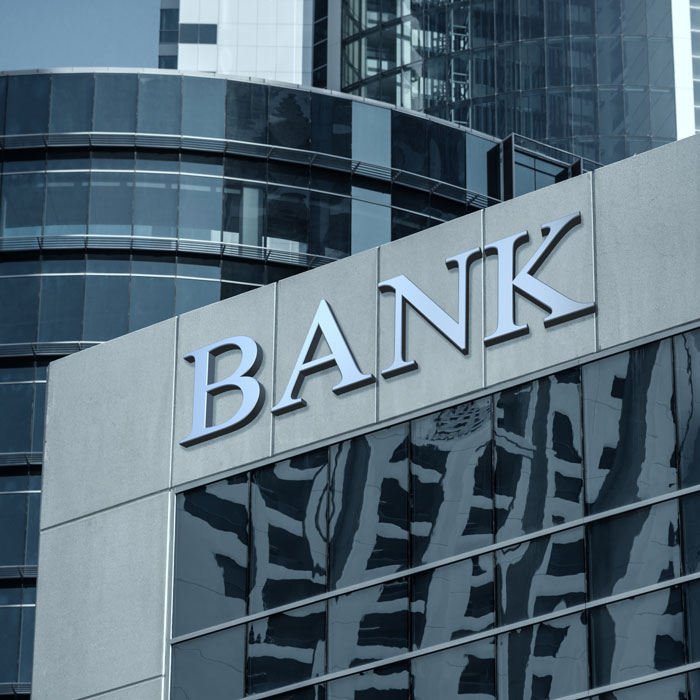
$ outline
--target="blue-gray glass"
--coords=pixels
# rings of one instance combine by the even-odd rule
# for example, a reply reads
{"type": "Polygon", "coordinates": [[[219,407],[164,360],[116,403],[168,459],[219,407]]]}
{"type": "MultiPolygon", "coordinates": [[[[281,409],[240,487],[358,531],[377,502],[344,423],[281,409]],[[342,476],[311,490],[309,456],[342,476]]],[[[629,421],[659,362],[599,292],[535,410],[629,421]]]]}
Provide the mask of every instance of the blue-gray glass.
{"type": "Polygon", "coordinates": [[[47,173],[44,236],[64,235],[85,235],[88,209],[88,174],[80,172],[70,173],[47,173]]]}
{"type": "Polygon", "coordinates": [[[133,171],[134,167],[134,152],[132,149],[118,150],[104,150],[100,149],[91,151],[91,166],[93,170],[126,170],[133,171]]]}
{"type": "Polygon", "coordinates": [[[422,648],[445,642],[487,629],[495,625],[495,597],[494,558],[491,553],[412,576],[411,602],[412,648],[422,648]]]}
{"type": "MultiPolygon", "coordinates": [[[[660,680],[636,685],[626,688],[593,696],[592,700],[658,700],[662,699],[675,700],[688,700],[685,674],[680,674],[660,680]]],[[[696,698],[696,694],[692,694],[689,698],[696,698]]]]}
{"type": "Polygon", "coordinates": [[[631,511],[608,519],[593,522],[587,526],[588,542],[589,598],[593,600],[621,593],[675,578],[681,574],[680,550],[677,499],[649,507],[631,511]]]}
{"type": "Polygon", "coordinates": [[[2,181],[0,208],[0,235],[4,238],[18,236],[41,236],[44,195],[44,175],[40,173],[28,174],[4,175],[2,181]]]}
{"type": "Polygon", "coordinates": [[[671,340],[663,340],[583,366],[582,374],[584,407],[584,443],[586,467],[586,498],[589,512],[596,513],[669,492],[677,487],[676,451],[671,340]]]}
{"type": "Polygon", "coordinates": [[[559,618],[513,631],[498,637],[498,700],[543,700],[549,698],[557,698],[584,691],[588,688],[588,664],[587,627],[585,614],[579,614],[559,618]]]}
{"type": "Polygon", "coordinates": [[[327,683],[326,700],[411,700],[410,676],[407,664],[397,663],[362,673],[341,678],[327,683]]]}
{"type": "Polygon", "coordinates": [[[257,471],[253,475],[251,490],[251,547],[249,613],[275,607],[321,593],[326,591],[328,455],[327,449],[320,449],[257,471]]]}
{"type": "Polygon", "coordinates": [[[278,161],[270,159],[268,163],[268,181],[271,183],[288,185],[305,188],[309,188],[310,169],[308,165],[278,161]]]}
{"type": "Polygon", "coordinates": [[[330,599],[328,603],[328,669],[330,673],[399,655],[409,650],[409,586],[405,578],[330,599]]]}
{"type": "Polygon", "coordinates": [[[245,616],[246,610],[248,544],[248,478],[244,475],[229,478],[179,494],[177,500],[174,577],[173,637],[245,616]]]}
{"type": "Polygon", "coordinates": [[[32,342],[36,340],[38,315],[37,308],[39,297],[39,278],[25,277],[27,278],[12,278],[0,279],[0,299],[13,299],[13,304],[0,304],[0,343],[11,343],[32,342]]]}
{"type": "Polygon", "coordinates": [[[490,152],[498,149],[496,142],[488,140],[472,134],[467,133],[466,165],[467,171],[467,187],[471,192],[486,195],[492,194],[492,188],[490,185],[488,174],[490,170],[487,166],[490,152]]]}
{"type": "Polygon", "coordinates": [[[273,185],[269,185],[267,191],[266,222],[266,245],[271,248],[296,252],[308,252],[309,196],[308,191],[273,185]]]}
{"type": "Polygon", "coordinates": [[[431,700],[447,698],[466,698],[484,700],[496,700],[496,689],[495,640],[492,638],[457,647],[432,654],[415,658],[411,662],[411,672],[413,683],[413,700],[431,700]]]}
{"type": "MultiPolygon", "coordinates": [[[[34,390],[34,399],[32,429],[32,452],[43,452],[44,423],[45,413],[46,387],[46,383],[36,383],[34,390]]],[[[36,488],[40,488],[40,476],[39,481],[36,488]]]]}
{"type": "Polygon", "coordinates": [[[681,507],[682,535],[681,539],[683,547],[683,570],[685,574],[690,574],[700,572],[700,492],[684,496],[681,500],[681,507]]]}
{"type": "Polygon", "coordinates": [[[137,127],[139,132],[157,134],[179,134],[181,125],[181,95],[182,89],[180,76],[148,74],[144,73],[139,75],[138,107],[137,111],[138,117],[137,127]]]}
{"type": "Polygon", "coordinates": [[[648,42],[649,67],[650,75],[650,84],[654,86],[663,87],[673,87],[673,41],[670,36],[667,37],[649,37],[648,42]]]}
{"type": "Polygon", "coordinates": [[[0,79],[0,134],[4,134],[5,120],[6,105],[7,85],[7,78],[3,76],[0,79]]]}
{"type": "Polygon", "coordinates": [[[187,312],[215,302],[220,300],[220,283],[215,281],[176,279],[175,315],[179,315],[187,312]]]}
{"type": "Polygon", "coordinates": [[[223,164],[223,158],[220,154],[184,153],[181,155],[180,168],[182,173],[188,173],[209,175],[222,176],[224,171],[223,164]]]}
{"type": "Polygon", "coordinates": [[[10,683],[18,681],[18,662],[20,643],[20,622],[21,610],[19,607],[11,608],[4,608],[0,607],[0,629],[4,630],[0,638],[0,683],[10,683]]]}
{"type": "Polygon", "coordinates": [[[70,276],[42,277],[41,282],[41,293],[39,315],[38,340],[42,342],[74,341],[82,338],[82,322],[85,286],[85,277],[81,275],[70,276]]]}
{"type": "Polygon", "coordinates": [[[192,135],[215,138],[223,138],[225,134],[226,81],[219,79],[210,79],[199,77],[184,76],[182,83],[182,134],[187,135],[192,135]]]}
{"type": "Polygon", "coordinates": [[[0,566],[21,565],[25,563],[25,536],[28,502],[28,495],[23,493],[11,493],[7,494],[0,494],[0,546],[0,566]]]}
{"type": "Polygon", "coordinates": [[[162,150],[149,149],[145,150],[140,150],[136,152],[136,170],[143,171],[177,172],[180,168],[179,159],[180,155],[178,151],[170,151],[162,150]]]}
{"type": "Polygon", "coordinates": [[[429,122],[428,129],[429,177],[463,187],[466,185],[466,160],[465,133],[441,124],[429,122]]]}
{"type": "Polygon", "coordinates": [[[243,696],[245,688],[244,662],[245,654],[245,624],[172,646],[171,690],[171,700],[192,700],[199,698],[210,700],[229,700],[243,696]]]}
{"type": "Polygon", "coordinates": [[[350,254],[351,222],[351,199],[317,192],[310,192],[310,208],[309,241],[308,252],[336,258],[344,257],[350,254]]]}
{"type": "Polygon", "coordinates": [[[584,528],[579,527],[509,547],[496,552],[498,617],[498,624],[502,625],[549,613],[557,609],[583,604],[586,595],[584,528]]]}
{"type": "Polygon", "coordinates": [[[48,75],[12,75],[7,78],[7,101],[5,123],[5,134],[42,134],[48,132],[50,79],[48,75]]]}
{"type": "Polygon", "coordinates": [[[591,680],[594,687],[618,682],[672,668],[684,664],[684,643],[683,612],[681,588],[678,586],[592,609],[590,615],[591,680]]]}
{"type": "Polygon", "coordinates": [[[22,683],[29,683],[32,679],[34,637],[35,621],[35,607],[31,606],[23,606],[21,620],[21,633],[19,663],[19,681],[22,683]]]}
{"type": "Polygon", "coordinates": [[[137,172],[135,176],[133,226],[133,232],[134,236],[163,237],[174,238],[177,234],[178,199],[178,178],[177,174],[141,173],[137,172]]]}
{"type": "Polygon", "coordinates": [[[95,78],[95,100],[93,126],[93,130],[97,132],[136,132],[136,124],[138,76],[134,74],[122,74],[96,73],[95,78]]]}
{"type": "Polygon", "coordinates": [[[49,125],[50,133],[73,132],[87,132],[91,130],[92,126],[94,83],[95,77],[91,72],[84,74],[54,74],[51,78],[51,96],[50,100],[51,110],[49,125]]]}
{"type": "Polygon", "coordinates": [[[413,115],[392,111],[391,116],[391,136],[392,154],[391,163],[392,167],[410,172],[427,176],[429,174],[427,141],[428,133],[426,120],[418,119],[413,115]]]}
{"type": "Polygon", "coordinates": [[[700,331],[695,330],[675,336],[673,342],[675,381],[675,407],[678,425],[678,442],[680,485],[686,487],[700,483],[700,331]]]}
{"type": "Polygon", "coordinates": [[[248,624],[247,657],[247,693],[252,694],[299,682],[322,675],[325,671],[326,657],[326,603],[323,602],[257,620],[248,624]]]}
{"type": "Polygon", "coordinates": [[[269,119],[269,143],[276,145],[300,149],[309,149],[311,140],[310,101],[310,92],[270,86],[268,111],[269,119]]]}
{"type": "Polygon", "coordinates": [[[0,423],[0,453],[31,452],[30,432],[33,396],[33,387],[32,383],[22,384],[0,384],[0,406],[2,406],[2,419],[0,423]]]}
{"type": "Polygon", "coordinates": [[[46,165],[46,170],[86,170],[90,168],[90,153],[86,150],[56,149],[47,152],[46,165]]]}
{"type": "Polygon", "coordinates": [[[179,255],[177,259],[177,275],[181,277],[195,277],[219,280],[220,276],[221,261],[217,258],[211,258],[200,256],[179,255]]]}
{"type": "Polygon", "coordinates": [[[134,173],[99,173],[93,172],[90,183],[90,195],[88,225],[88,233],[100,235],[131,235],[131,229],[134,187],[134,173]]]}
{"type": "Polygon", "coordinates": [[[583,517],[583,494],[580,373],[578,369],[572,369],[498,394],[494,397],[496,422],[494,435],[495,455],[495,479],[496,539],[502,541],[583,517]]]}
{"type": "Polygon", "coordinates": [[[22,601],[23,588],[20,582],[11,579],[0,582],[0,606],[13,605],[20,605],[22,601]]]}
{"type": "Polygon", "coordinates": [[[227,81],[226,108],[226,138],[241,141],[249,141],[257,143],[267,143],[268,86],[251,82],[247,83],[235,81],[227,81]]]}
{"type": "Polygon", "coordinates": [[[330,448],[329,567],[331,588],[342,587],[401,570],[408,566],[409,552],[408,474],[408,425],[404,424],[341,442],[330,448]]]}
{"type": "Polygon", "coordinates": [[[492,459],[492,433],[491,398],[485,398],[444,410],[411,422],[411,485],[412,493],[411,544],[412,564],[417,565],[434,561],[490,544],[493,540],[492,529],[493,506],[491,465],[492,459]]]}
{"type": "Polygon", "coordinates": [[[312,92],[310,96],[311,100],[311,150],[346,157],[351,157],[352,122],[352,101],[312,92]]]}
{"type": "Polygon", "coordinates": [[[687,641],[687,658],[688,662],[696,662],[700,661],[700,581],[696,580],[684,585],[685,601],[685,617],[687,641]]]}
{"type": "Polygon", "coordinates": [[[397,240],[435,225],[440,221],[432,220],[426,216],[403,211],[398,209],[392,208],[391,215],[391,220],[392,240],[397,240]]]}
{"type": "Polygon", "coordinates": [[[157,253],[153,254],[132,254],[131,271],[133,275],[170,275],[174,276],[176,273],[176,259],[174,255],[169,255],[162,253],[157,253]]]}
{"type": "Polygon", "coordinates": [[[221,237],[222,209],[222,190],[223,182],[220,178],[198,177],[182,175],[180,179],[179,224],[178,229],[180,238],[197,239],[211,241],[219,241],[221,237]]]}
{"type": "Polygon", "coordinates": [[[247,261],[236,259],[224,258],[221,262],[221,278],[225,280],[244,282],[255,284],[263,284],[264,280],[265,270],[264,265],[257,261],[247,261]]]}
{"type": "Polygon", "coordinates": [[[262,239],[264,230],[266,191],[264,187],[224,180],[222,238],[223,242],[258,246],[262,245],[262,239]]]}
{"type": "Polygon", "coordinates": [[[133,331],[169,318],[174,315],[175,287],[173,278],[139,277],[131,277],[129,317],[129,332],[133,331]]]}
{"type": "Polygon", "coordinates": [[[129,288],[129,278],[125,276],[96,276],[90,275],[86,277],[85,306],[83,324],[83,339],[89,341],[100,341],[109,340],[128,332],[129,288]]]}
{"type": "MultiPolygon", "coordinates": [[[[673,89],[651,89],[649,93],[650,103],[650,127],[652,135],[667,138],[675,138],[675,98],[673,89]]],[[[652,140],[653,147],[656,147],[655,140],[652,140]]]]}

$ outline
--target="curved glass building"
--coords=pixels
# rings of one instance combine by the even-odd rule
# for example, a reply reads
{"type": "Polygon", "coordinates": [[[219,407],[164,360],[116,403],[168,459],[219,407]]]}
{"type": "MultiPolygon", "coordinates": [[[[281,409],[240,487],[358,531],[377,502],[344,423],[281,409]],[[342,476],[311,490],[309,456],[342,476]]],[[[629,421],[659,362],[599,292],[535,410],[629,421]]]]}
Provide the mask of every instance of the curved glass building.
{"type": "Polygon", "coordinates": [[[314,84],[338,86],[344,91],[420,110],[502,138],[514,131],[605,164],[693,133],[692,79],[690,45],[690,11],[687,4],[661,0],[439,0],[410,2],[406,0],[345,0],[336,7],[329,3],[316,3],[314,84]]]}
{"type": "Polygon", "coordinates": [[[51,360],[170,317],[437,224],[503,199],[577,174],[592,165],[522,139],[502,142],[437,119],[323,90],[163,71],[68,71],[0,75],[0,510],[0,693],[29,693],[43,437],[46,367],[51,360]]]}

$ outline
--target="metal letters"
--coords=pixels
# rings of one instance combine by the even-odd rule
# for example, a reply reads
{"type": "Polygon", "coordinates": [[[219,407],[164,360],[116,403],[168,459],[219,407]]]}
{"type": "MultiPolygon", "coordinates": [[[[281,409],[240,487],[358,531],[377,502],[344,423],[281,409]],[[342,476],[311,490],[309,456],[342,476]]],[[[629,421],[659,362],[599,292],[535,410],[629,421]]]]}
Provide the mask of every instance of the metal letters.
{"type": "Polygon", "coordinates": [[[358,367],[342,332],[329,305],[325,300],[321,301],[306,337],[286,389],[281,399],[271,410],[274,415],[280,415],[307,405],[298,395],[305,377],[311,374],[331,367],[335,364],[341,372],[341,382],[332,387],[332,391],[338,395],[366,385],[376,381],[372,374],[363,374],[358,367]],[[325,339],[330,349],[330,354],[313,360],[313,358],[322,337],[325,339]]]}
{"type": "Polygon", "coordinates": [[[385,379],[417,369],[418,365],[415,361],[407,361],[405,357],[407,340],[406,335],[406,308],[409,304],[432,326],[464,354],[468,354],[468,274],[471,263],[481,257],[481,251],[477,248],[445,260],[448,269],[458,269],[458,318],[457,322],[403,274],[380,283],[378,287],[381,292],[395,292],[395,315],[394,358],[392,364],[380,373],[385,379]]]}
{"type": "Polygon", "coordinates": [[[514,317],[514,292],[518,293],[550,313],[543,321],[546,328],[591,313],[595,310],[595,303],[585,303],[572,300],[533,276],[565,234],[581,222],[581,213],[578,213],[561,218],[542,226],[542,234],[545,240],[519,273],[515,274],[515,250],[530,239],[527,231],[502,239],[484,248],[485,255],[498,254],[498,319],[496,331],[483,339],[486,346],[493,345],[528,333],[528,324],[516,325],[514,317]]]}
{"type": "Polygon", "coordinates": [[[262,361],[262,351],[254,340],[246,336],[236,336],[201,348],[185,356],[186,360],[194,363],[194,393],[191,434],[179,443],[186,447],[243,427],[253,420],[260,410],[264,401],[264,390],[260,383],[253,378],[262,361]],[[213,397],[224,392],[238,389],[242,394],[242,404],[234,416],[223,424],[211,425],[213,417],[213,397]],[[215,358],[219,355],[238,348],[242,354],[240,365],[236,371],[226,379],[215,382],[215,358]]]}

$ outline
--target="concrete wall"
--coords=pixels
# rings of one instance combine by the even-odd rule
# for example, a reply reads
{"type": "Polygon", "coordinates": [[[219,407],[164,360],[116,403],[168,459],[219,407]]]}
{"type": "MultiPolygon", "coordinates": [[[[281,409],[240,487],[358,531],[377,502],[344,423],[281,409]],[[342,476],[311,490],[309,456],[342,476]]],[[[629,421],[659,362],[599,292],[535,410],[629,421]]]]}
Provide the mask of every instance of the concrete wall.
{"type": "MultiPolygon", "coordinates": [[[[700,242],[700,137],[694,137],[278,283],[182,316],[52,363],[48,397],[33,697],[37,700],[100,698],[166,698],[173,488],[299,451],[475,396],[618,348],[700,323],[700,242]],[[579,211],[583,222],[563,238],[535,276],[576,301],[596,301],[597,313],[545,329],[545,310],[516,294],[516,322],[529,324],[529,334],[486,348],[481,340],[497,326],[497,260],[493,255],[475,262],[470,269],[469,352],[465,356],[410,309],[406,355],[418,362],[419,370],[385,380],[380,375],[393,356],[394,298],[377,292],[377,283],[403,273],[455,318],[458,306],[457,271],[447,271],[445,259],[528,229],[531,239],[517,251],[516,270],[521,269],[542,241],[541,225],[579,211]],[[233,335],[250,335],[263,347],[264,359],[257,376],[268,391],[261,413],[244,429],[184,449],[179,443],[191,428],[194,368],[182,355],[233,335]],[[378,378],[377,382],[338,397],[330,390],[340,379],[335,367],[308,377],[301,388],[307,407],[275,418],[269,410],[282,394],[320,300],[329,302],[361,370],[378,378]]],[[[217,411],[221,421],[237,410],[238,396],[222,395],[217,411]]],[[[237,357],[220,357],[220,378],[234,370],[237,357]]]]}

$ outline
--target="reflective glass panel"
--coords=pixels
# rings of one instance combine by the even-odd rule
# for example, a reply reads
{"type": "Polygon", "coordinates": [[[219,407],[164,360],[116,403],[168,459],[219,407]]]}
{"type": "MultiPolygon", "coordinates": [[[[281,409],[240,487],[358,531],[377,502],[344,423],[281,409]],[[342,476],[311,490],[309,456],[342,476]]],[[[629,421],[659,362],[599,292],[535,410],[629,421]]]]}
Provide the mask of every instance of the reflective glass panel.
{"type": "Polygon", "coordinates": [[[85,307],[83,329],[83,340],[98,341],[108,340],[124,334],[128,331],[129,289],[129,278],[125,276],[98,276],[88,275],[86,279],[85,307]]]}
{"type": "Polygon", "coordinates": [[[94,75],[89,74],[56,74],[52,76],[51,99],[51,111],[49,131],[54,133],[67,132],[86,132],[91,130],[93,105],[94,75]]]}
{"type": "Polygon", "coordinates": [[[331,474],[329,514],[331,530],[329,534],[330,578],[331,587],[336,588],[397,571],[408,566],[408,426],[404,424],[342,442],[330,448],[331,474]]]}
{"type": "Polygon", "coordinates": [[[19,681],[23,683],[30,683],[32,679],[35,619],[35,608],[32,606],[25,606],[22,608],[21,625],[20,656],[19,661],[19,681]]]}
{"type": "Polygon", "coordinates": [[[496,696],[495,644],[493,638],[416,658],[411,661],[414,700],[433,700],[447,698],[464,698],[484,700],[495,700],[496,696]]]}
{"type": "MultiPolygon", "coordinates": [[[[3,534],[0,538],[0,566],[21,565],[25,563],[25,536],[28,496],[24,494],[0,494],[0,530],[3,534]]],[[[4,633],[0,638],[4,637],[4,633]]]]}
{"type": "Polygon", "coordinates": [[[0,608],[0,629],[4,630],[0,638],[0,683],[11,683],[18,681],[18,663],[20,636],[20,622],[21,608],[0,608]]]}
{"type": "Polygon", "coordinates": [[[7,78],[3,76],[4,77],[0,77],[0,134],[4,134],[5,118],[6,105],[7,83],[7,78]]]}
{"type": "Polygon", "coordinates": [[[311,149],[323,153],[328,153],[345,157],[351,157],[351,149],[352,129],[351,125],[352,113],[352,103],[346,99],[338,98],[311,92],[311,149]]]}
{"type": "Polygon", "coordinates": [[[174,316],[174,307],[175,287],[173,278],[136,277],[132,277],[131,284],[129,322],[129,332],[130,332],[174,316]]]}
{"type": "Polygon", "coordinates": [[[262,239],[264,227],[265,199],[266,190],[262,187],[225,180],[224,185],[223,214],[223,241],[229,243],[239,243],[258,246],[262,244],[262,239]]]}
{"type": "Polygon", "coordinates": [[[175,314],[181,314],[193,310],[220,300],[220,286],[219,282],[183,279],[176,279],[176,295],[175,314]]]}
{"type": "MultiPolygon", "coordinates": [[[[687,700],[686,679],[685,674],[681,674],[653,682],[636,685],[613,692],[609,692],[599,696],[593,696],[592,700],[658,700],[667,698],[670,700],[687,700]]],[[[696,697],[696,694],[692,694],[691,699],[696,697]]]]}
{"type": "Polygon", "coordinates": [[[47,178],[46,205],[44,235],[85,235],[86,231],[88,200],[88,173],[48,173],[47,178]]]}
{"type": "Polygon", "coordinates": [[[149,174],[136,173],[135,179],[133,224],[133,231],[135,236],[176,237],[178,208],[178,180],[177,176],[153,173],[149,174]]]}
{"type": "Polygon", "coordinates": [[[179,494],[177,498],[173,635],[182,634],[244,616],[246,612],[248,542],[248,478],[244,475],[229,478],[179,494]]]}
{"type": "Polygon", "coordinates": [[[557,698],[585,690],[588,686],[588,653],[585,615],[581,614],[555,619],[498,636],[498,649],[499,699],[510,700],[538,700],[546,698],[557,698]]]}
{"type": "Polygon", "coordinates": [[[82,338],[82,323],[85,281],[85,276],[69,276],[42,277],[38,340],[46,342],[67,341],[75,341],[82,338]]]}
{"type": "Polygon", "coordinates": [[[180,181],[179,224],[179,237],[186,238],[214,241],[221,241],[222,206],[222,180],[213,178],[186,176],[182,175],[180,181]]]}
{"type": "Polygon", "coordinates": [[[248,626],[248,680],[247,689],[250,694],[309,679],[323,674],[325,670],[326,630],[326,607],[324,602],[251,622],[248,626]]]}
{"type": "Polygon", "coordinates": [[[351,199],[314,192],[310,192],[310,230],[309,253],[324,255],[332,257],[344,257],[350,254],[350,234],[351,199]]]}
{"type": "Polygon", "coordinates": [[[362,201],[356,197],[367,197],[371,195],[378,196],[360,187],[352,187],[351,220],[351,253],[353,254],[367,250],[391,241],[391,209],[388,205],[390,201],[390,195],[379,195],[387,205],[374,203],[369,201],[362,201]]]}
{"type": "Polygon", "coordinates": [[[416,575],[412,579],[411,604],[412,639],[414,648],[421,648],[445,642],[490,628],[495,624],[494,560],[491,553],[476,558],[459,562],[416,575]]]}
{"type": "Polygon", "coordinates": [[[252,545],[251,586],[249,602],[250,612],[267,609],[324,592],[326,588],[326,521],[328,474],[328,451],[323,449],[256,471],[253,476],[251,498],[252,545]]]}
{"type": "Polygon", "coordinates": [[[594,599],[616,594],[677,577],[681,574],[678,517],[678,502],[673,500],[592,523],[588,527],[589,598],[594,599]]]}
{"type": "Polygon", "coordinates": [[[424,119],[392,110],[391,116],[392,154],[391,163],[392,167],[423,175],[428,175],[427,126],[428,122],[424,119]]]}
{"type": "Polygon", "coordinates": [[[499,625],[510,623],[551,612],[558,608],[575,606],[584,602],[586,589],[584,536],[583,527],[573,529],[506,548],[496,553],[498,587],[497,598],[499,610],[499,625]]]}
{"type": "Polygon", "coordinates": [[[338,679],[327,684],[327,700],[410,700],[410,676],[406,664],[399,663],[378,668],[374,670],[338,679]]]}
{"type": "Polygon", "coordinates": [[[95,74],[95,87],[94,130],[98,132],[136,132],[137,84],[138,75],[134,74],[120,74],[99,73],[95,74]]]}
{"type": "Polygon", "coordinates": [[[328,600],[328,632],[329,636],[328,665],[329,673],[394,656],[409,651],[409,612],[408,583],[406,578],[374,587],[361,590],[328,600]]]}
{"type": "Polygon", "coordinates": [[[269,94],[269,143],[292,148],[305,149],[310,148],[310,97],[309,92],[271,86],[269,94]]]}
{"type": "Polygon", "coordinates": [[[243,625],[181,643],[172,647],[172,661],[171,700],[190,700],[194,698],[206,698],[206,700],[229,700],[233,697],[243,697],[245,685],[244,667],[245,647],[245,626],[243,625]]]}
{"type": "MultiPolygon", "coordinates": [[[[26,541],[25,552],[25,563],[28,565],[37,565],[38,561],[39,528],[40,516],[40,505],[41,495],[38,493],[28,493],[26,541]]],[[[41,413],[41,422],[43,426],[43,410],[41,413]]],[[[35,445],[34,450],[38,451],[35,445]]]]}
{"type": "Polygon", "coordinates": [[[225,117],[226,81],[219,79],[183,76],[182,93],[182,133],[186,135],[194,135],[206,137],[223,138],[225,134],[225,117]]]}
{"type": "Polygon", "coordinates": [[[590,611],[592,681],[594,686],[609,684],[671,668],[684,663],[682,599],[680,587],[675,587],[596,608],[590,611]]]}
{"type": "Polygon", "coordinates": [[[139,74],[138,114],[138,131],[143,133],[164,134],[180,134],[181,93],[181,76],[143,74],[139,74]]]}
{"type": "Polygon", "coordinates": [[[32,413],[33,391],[33,384],[6,384],[0,385],[0,407],[2,407],[2,419],[0,423],[0,453],[25,452],[30,452],[30,430],[32,413]]]}
{"type": "Polygon", "coordinates": [[[442,411],[414,421],[411,425],[411,481],[413,509],[411,527],[412,564],[416,565],[440,559],[490,544],[493,540],[492,531],[493,510],[491,464],[492,460],[491,429],[491,398],[485,398],[442,411]]]}
{"type": "Polygon", "coordinates": [[[678,424],[678,445],[681,488],[700,483],[700,330],[677,335],[673,340],[675,376],[676,408],[678,424]]]}
{"type": "Polygon", "coordinates": [[[50,84],[48,75],[10,75],[7,80],[7,100],[5,134],[39,134],[48,132],[49,104],[49,96],[50,84]]]}
{"type": "Polygon", "coordinates": [[[259,143],[267,143],[268,86],[251,82],[227,81],[226,108],[226,138],[229,139],[259,143]]]}
{"type": "Polygon", "coordinates": [[[664,340],[585,365],[582,371],[584,406],[584,432],[586,463],[586,496],[590,512],[595,513],[665,493],[676,488],[675,427],[673,411],[673,383],[670,340],[664,340]]]}
{"type": "Polygon", "coordinates": [[[267,195],[266,245],[272,248],[294,252],[306,252],[308,248],[309,198],[308,191],[269,185],[267,195]]]}
{"type": "Polygon", "coordinates": [[[108,235],[131,235],[132,203],[134,188],[134,177],[132,173],[93,173],[90,182],[89,226],[88,230],[89,234],[108,235]]]}
{"type": "Polygon", "coordinates": [[[30,174],[5,175],[2,179],[0,221],[0,233],[3,237],[20,236],[40,236],[41,232],[44,200],[44,175],[40,173],[30,174]]]}
{"type": "Polygon", "coordinates": [[[0,304],[0,343],[11,343],[32,342],[36,340],[37,322],[37,307],[39,299],[39,278],[10,278],[8,279],[0,279],[0,299],[13,299],[13,304],[0,304]]]}
{"type": "Polygon", "coordinates": [[[581,428],[580,379],[578,368],[497,394],[495,400],[496,425],[495,430],[495,493],[497,540],[505,540],[579,518],[583,516],[583,490],[581,428]]]}

